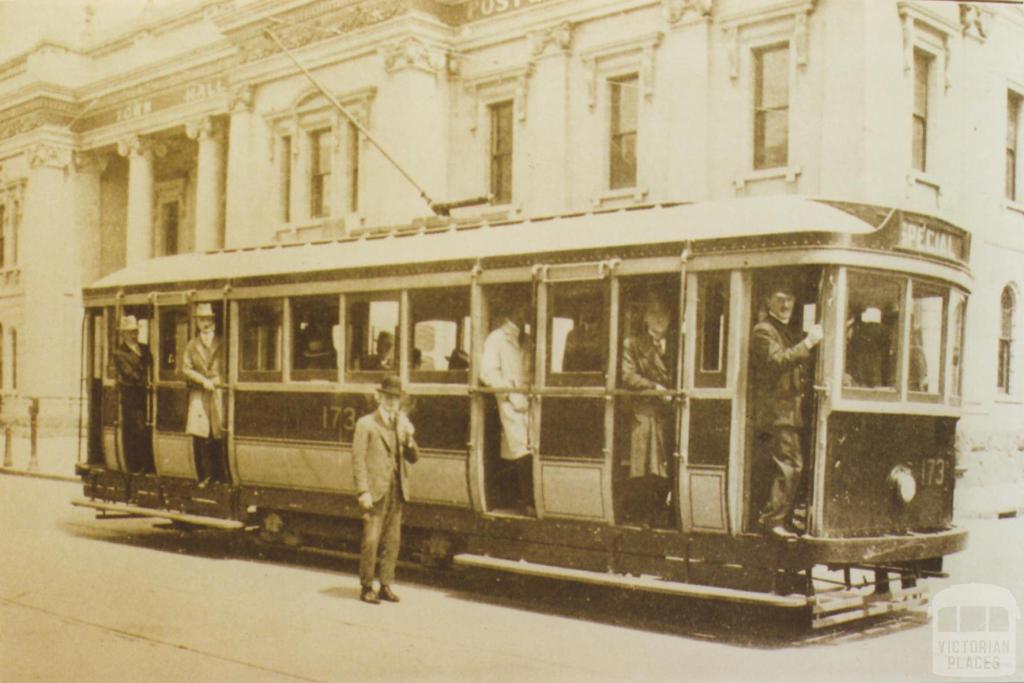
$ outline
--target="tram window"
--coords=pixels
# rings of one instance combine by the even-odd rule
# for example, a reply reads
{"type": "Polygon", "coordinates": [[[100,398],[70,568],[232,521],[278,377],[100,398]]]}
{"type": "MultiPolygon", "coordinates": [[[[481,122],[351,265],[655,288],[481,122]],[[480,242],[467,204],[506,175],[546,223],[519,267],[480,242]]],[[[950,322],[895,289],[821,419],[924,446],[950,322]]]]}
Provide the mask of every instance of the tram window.
{"type": "Polygon", "coordinates": [[[347,345],[348,353],[347,370],[357,372],[397,372],[399,359],[397,351],[399,312],[399,303],[395,295],[384,295],[376,297],[362,297],[350,300],[347,307],[347,345]]]}
{"type": "Polygon", "coordinates": [[[945,324],[946,290],[915,281],[912,285],[912,301],[909,355],[908,391],[935,394],[942,392],[942,366],[943,332],[945,324]]]}
{"type": "Polygon", "coordinates": [[[239,303],[239,317],[241,346],[239,379],[243,381],[278,381],[282,380],[281,365],[282,314],[282,300],[269,301],[247,301],[239,303]]]}
{"type": "Polygon", "coordinates": [[[188,342],[188,311],[183,307],[159,308],[159,380],[168,381],[181,379],[179,374],[183,352],[188,342]]]}
{"type": "Polygon", "coordinates": [[[951,394],[955,397],[962,397],[962,388],[963,342],[966,306],[966,299],[963,294],[956,292],[953,297],[952,313],[953,317],[952,340],[952,361],[951,394]]]}
{"type": "Polygon", "coordinates": [[[298,297],[291,300],[292,370],[292,380],[337,380],[337,354],[340,338],[339,315],[339,300],[337,296],[298,297]]]}
{"type": "Polygon", "coordinates": [[[898,279],[875,273],[851,272],[848,279],[848,289],[844,385],[853,387],[892,390],[897,388],[902,290],[902,284],[898,279]]]}
{"type": "Polygon", "coordinates": [[[602,282],[551,284],[548,291],[548,345],[547,350],[549,378],[552,384],[583,386],[604,384],[607,352],[606,314],[607,308],[606,288],[602,282]]]}
{"type": "Polygon", "coordinates": [[[468,379],[470,342],[469,292],[465,289],[433,289],[410,292],[409,298],[411,310],[412,332],[410,343],[410,379],[415,382],[465,383],[468,379]]]}
{"type": "MultiPolygon", "coordinates": [[[[98,312],[92,316],[93,338],[92,375],[93,379],[102,379],[103,365],[107,341],[102,313],[98,312]]],[[[0,329],[0,344],[2,344],[2,329],[0,329]]]]}
{"type": "Polygon", "coordinates": [[[623,280],[619,301],[622,347],[620,351],[620,385],[626,388],[640,389],[649,388],[647,380],[670,389],[675,387],[676,379],[677,352],[679,347],[678,303],[679,277],[644,277],[623,280]],[[653,362],[638,361],[637,355],[646,355],[650,359],[656,344],[659,348],[660,361],[653,362]],[[655,340],[663,334],[664,344],[655,340]],[[644,354],[645,347],[651,351],[644,354]]]}
{"type": "Polygon", "coordinates": [[[728,332],[729,290],[729,279],[727,273],[709,273],[701,275],[698,281],[697,345],[697,364],[695,376],[696,385],[702,387],[724,387],[726,383],[727,360],[726,351],[728,332]]]}

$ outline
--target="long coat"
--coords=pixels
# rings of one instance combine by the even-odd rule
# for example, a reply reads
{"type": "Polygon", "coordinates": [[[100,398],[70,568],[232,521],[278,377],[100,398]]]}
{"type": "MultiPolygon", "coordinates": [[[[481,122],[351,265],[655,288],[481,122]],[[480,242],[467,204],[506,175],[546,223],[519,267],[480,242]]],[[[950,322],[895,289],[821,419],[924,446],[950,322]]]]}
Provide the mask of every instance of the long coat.
{"type": "Polygon", "coordinates": [[[197,336],[187,344],[184,354],[182,372],[189,388],[186,432],[191,435],[206,438],[222,439],[222,394],[221,390],[207,391],[202,385],[202,379],[207,378],[217,383],[221,381],[223,357],[220,341],[215,337],[208,349],[197,336]]]}
{"type": "MultiPolygon", "coordinates": [[[[671,440],[667,432],[670,424],[671,409],[660,397],[638,397],[631,400],[632,416],[630,447],[630,477],[639,477],[650,475],[668,478],[671,440]]],[[[673,357],[668,348],[662,353],[649,333],[629,337],[624,341],[621,360],[623,385],[628,389],[643,390],[654,390],[659,385],[666,388],[672,386],[670,364],[673,357]]]]}
{"type": "MultiPolygon", "coordinates": [[[[480,378],[487,386],[498,389],[525,389],[528,385],[529,361],[527,353],[519,344],[519,328],[510,322],[491,331],[485,340],[480,366],[480,378]]],[[[529,427],[528,411],[516,411],[509,399],[510,392],[495,394],[502,430],[501,457],[506,460],[515,460],[529,455],[529,427]]]]}
{"type": "Polygon", "coordinates": [[[399,444],[396,430],[386,424],[379,409],[358,419],[356,426],[352,449],[355,486],[358,494],[369,492],[375,502],[383,498],[389,490],[395,476],[399,476],[399,487],[403,500],[409,500],[407,464],[416,462],[419,457],[418,446],[411,435],[404,444],[399,444]],[[395,451],[401,447],[401,458],[395,451]]]}
{"type": "Polygon", "coordinates": [[[751,371],[753,387],[752,400],[752,410],[755,426],[762,431],[770,431],[775,427],[787,427],[798,428],[803,426],[802,410],[805,388],[804,384],[810,352],[802,340],[797,340],[789,327],[769,316],[754,327],[752,333],[751,371]]]}

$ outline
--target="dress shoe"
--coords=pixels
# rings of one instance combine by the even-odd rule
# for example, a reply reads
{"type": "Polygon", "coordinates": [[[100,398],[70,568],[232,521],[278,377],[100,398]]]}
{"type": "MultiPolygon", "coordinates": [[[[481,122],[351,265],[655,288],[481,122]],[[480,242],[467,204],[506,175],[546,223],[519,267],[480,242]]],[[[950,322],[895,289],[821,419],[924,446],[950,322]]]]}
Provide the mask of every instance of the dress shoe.
{"type": "Polygon", "coordinates": [[[360,594],[360,600],[370,604],[380,604],[381,600],[376,591],[371,587],[363,587],[360,594]]]}
{"type": "Polygon", "coordinates": [[[388,585],[382,585],[378,594],[380,600],[396,603],[400,602],[400,600],[396,593],[388,585]]]}
{"type": "Polygon", "coordinates": [[[769,531],[769,535],[778,539],[787,540],[796,539],[798,538],[797,534],[787,528],[783,524],[779,524],[772,527],[769,531]]]}
{"type": "Polygon", "coordinates": [[[198,485],[199,488],[206,488],[209,484],[211,479],[207,478],[202,480],[201,480],[198,485]]]}

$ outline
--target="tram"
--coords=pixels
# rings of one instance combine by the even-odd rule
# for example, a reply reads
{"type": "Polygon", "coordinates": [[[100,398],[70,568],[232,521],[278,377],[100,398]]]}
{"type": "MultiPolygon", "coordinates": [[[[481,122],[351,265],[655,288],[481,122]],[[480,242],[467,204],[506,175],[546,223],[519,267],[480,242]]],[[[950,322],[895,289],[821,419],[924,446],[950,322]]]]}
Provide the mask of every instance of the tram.
{"type": "Polygon", "coordinates": [[[964,318],[970,285],[968,233],[936,217],[892,208],[789,196],[655,205],[510,220],[430,218],[404,226],[362,230],[343,239],[162,257],[115,272],[84,290],[83,382],[87,446],[76,468],[85,488],[76,505],[258,535],[264,540],[327,548],[358,544],[360,530],[350,448],[356,419],[373,408],[374,391],[386,372],[399,373],[421,451],[404,517],[403,553],[430,563],[451,563],[665,593],[799,610],[817,627],[924,604],[924,578],[941,573],[943,557],[964,548],[967,534],[953,526],[954,439],[960,408],[964,318]],[[765,284],[782,274],[797,284],[793,327],[822,324],[825,338],[814,352],[805,433],[807,450],[800,509],[807,533],[783,541],[766,536],[757,523],[773,471],[753,435],[749,357],[750,330],[764,315],[765,284]],[[510,301],[528,303],[531,368],[527,394],[535,511],[512,508],[493,389],[481,382],[479,358],[500,309],[510,301]],[[227,358],[223,413],[229,481],[199,487],[191,438],[185,433],[187,396],[180,363],[200,304],[212,306],[227,358]],[[637,522],[629,493],[630,418],[638,398],[659,398],[672,416],[670,484],[662,523],[637,522]],[[133,314],[155,359],[146,412],[151,436],[147,472],[129,472],[119,410],[110,361],[118,319],[133,314]],[[622,343],[641,326],[643,303],[653,292],[670,306],[671,386],[636,392],[622,383],[622,343]],[[387,335],[393,340],[393,371],[373,364],[387,335]]]}

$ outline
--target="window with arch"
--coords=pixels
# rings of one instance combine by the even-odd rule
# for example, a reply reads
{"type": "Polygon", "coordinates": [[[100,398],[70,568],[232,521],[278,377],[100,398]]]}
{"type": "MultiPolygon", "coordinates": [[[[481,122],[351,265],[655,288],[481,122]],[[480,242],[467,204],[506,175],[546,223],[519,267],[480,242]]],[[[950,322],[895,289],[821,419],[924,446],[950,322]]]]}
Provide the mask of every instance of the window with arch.
{"type": "Polygon", "coordinates": [[[1016,307],[1016,295],[1011,285],[1007,285],[1002,289],[1000,311],[1000,333],[998,343],[997,387],[1002,393],[1009,394],[1011,390],[1011,377],[1016,307]]]}

